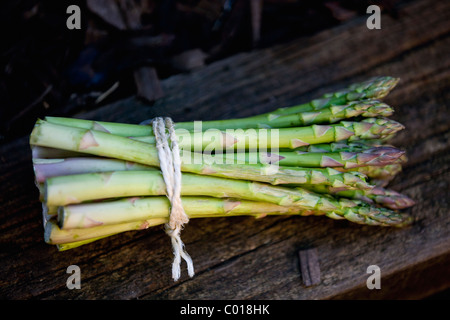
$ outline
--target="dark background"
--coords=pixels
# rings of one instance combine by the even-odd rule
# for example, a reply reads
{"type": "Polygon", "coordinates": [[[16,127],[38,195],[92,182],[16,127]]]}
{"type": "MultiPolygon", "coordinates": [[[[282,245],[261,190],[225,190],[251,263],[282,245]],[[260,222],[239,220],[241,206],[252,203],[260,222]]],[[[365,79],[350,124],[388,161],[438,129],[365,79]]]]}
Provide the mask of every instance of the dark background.
{"type": "Polygon", "coordinates": [[[138,94],[148,104],[164,96],[159,87],[159,80],[181,72],[186,72],[237,53],[271,46],[301,37],[308,36],[346,21],[359,15],[365,15],[368,4],[376,4],[391,16],[396,16],[396,0],[367,1],[349,0],[327,1],[319,0],[266,0],[262,1],[234,0],[173,0],[159,1],[155,0],[79,1],[20,0],[16,1],[3,1],[0,5],[0,27],[3,32],[0,56],[0,142],[29,133],[36,119],[45,115],[55,115],[68,116],[116,101],[127,96],[138,94]],[[70,4],[77,4],[81,10],[81,30],[69,30],[65,24],[70,15],[65,11],[70,4]],[[112,87],[111,92],[99,99],[100,95],[112,87]],[[151,85],[144,86],[142,82],[150,79],[151,85]]]}

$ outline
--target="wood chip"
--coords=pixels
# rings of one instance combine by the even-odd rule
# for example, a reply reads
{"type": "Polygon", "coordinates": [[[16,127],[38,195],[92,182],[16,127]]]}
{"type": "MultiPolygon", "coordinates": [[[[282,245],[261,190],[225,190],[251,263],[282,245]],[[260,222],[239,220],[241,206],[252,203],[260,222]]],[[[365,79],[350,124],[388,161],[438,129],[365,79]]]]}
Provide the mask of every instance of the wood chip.
{"type": "Polygon", "coordinates": [[[301,272],[302,277],[304,285],[308,287],[316,285],[320,283],[320,268],[317,251],[314,247],[310,249],[300,250],[298,253],[299,257],[301,272]]]}
{"type": "Polygon", "coordinates": [[[152,67],[142,67],[134,71],[134,77],[137,88],[137,94],[138,96],[147,100],[151,102],[155,101],[163,97],[163,92],[156,70],[152,67]]]}

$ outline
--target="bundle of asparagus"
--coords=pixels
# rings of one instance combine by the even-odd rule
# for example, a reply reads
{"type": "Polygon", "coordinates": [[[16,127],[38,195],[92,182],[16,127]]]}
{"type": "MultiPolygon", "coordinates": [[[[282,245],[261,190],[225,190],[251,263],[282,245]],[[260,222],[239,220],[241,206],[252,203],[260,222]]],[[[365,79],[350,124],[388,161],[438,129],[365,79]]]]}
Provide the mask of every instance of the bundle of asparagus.
{"type": "MultiPolygon", "coordinates": [[[[189,218],[206,218],[245,215],[260,217],[267,215],[323,215],[335,219],[345,219],[361,224],[402,227],[411,223],[412,218],[400,210],[415,204],[407,196],[386,188],[389,182],[400,171],[406,158],[403,151],[389,144],[389,139],[404,126],[388,118],[394,110],[381,101],[397,84],[398,78],[378,77],[326,95],[310,102],[251,117],[228,120],[193,122],[180,122],[175,124],[182,160],[180,166],[182,172],[181,199],[185,211],[189,218]]],[[[41,197],[46,242],[65,250],[125,231],[143,229],[168,222],[171,203],[167,197],[152,126],[144,124],[128,124],[55,117],[47,117],[37,121],[30,137],[36,181],[41,197]]]]}

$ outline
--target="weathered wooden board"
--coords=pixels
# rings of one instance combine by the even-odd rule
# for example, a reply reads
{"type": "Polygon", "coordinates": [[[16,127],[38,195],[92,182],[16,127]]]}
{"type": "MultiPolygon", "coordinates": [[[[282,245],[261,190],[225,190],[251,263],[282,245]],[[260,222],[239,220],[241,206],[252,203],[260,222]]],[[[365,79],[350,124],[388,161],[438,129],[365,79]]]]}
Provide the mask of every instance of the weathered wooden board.
{"type": "Polygon", "coordinates": [[[172,253],[169,239],[162,229],[157,227],[142,231],[122,233],[63,253],[44,243],[38,193],[34,183],[27,136],[0,147],[0,297],[7,299],[266,299],[421,298],[449,287],[450,233],[449,199],[450,182],[450,3],[446,1],[406,1],[397,20],[382,16],[382,30],[367,30],[364,19],[359,18],[309,38],[263,50],[245,53],[215,63],[191,73],[172,77],[161,82],[165,97],[152,106],[145,105],[132,98],[77,116],[91,119],[136,123],[156,115],[171,115],[175,121],[219,119],[246,116],[306,101],[354,82],[376,75],[393,75],[402,79],[399,85],[385,100],[396,109],[395,118],[407,127],[396,137],[394,143],[406,149],[410,161],[391,187],[403,192],[417,201],[417,205],[408,211],[417,219],[413,226],[403,229],[391,229],[357,225],[346,221],[336,221],[322,217],[268,217],[261,219],[242,217],[191,220],[181,235],[195,263],[196,275],[191,280],[185,273],[176,284],[171,278],[172,253]],[[305,248],[316,248],[319,257],[321,282],[317,285],[305,288],[301,278],[298,251],[305,248]],[[380,290],[367,290],[367,268],[370,264],[380,266],[382,279],[380,290]],[[81,270],[81,290],[68,290],[66,268],[77,264],[81,270]]]}

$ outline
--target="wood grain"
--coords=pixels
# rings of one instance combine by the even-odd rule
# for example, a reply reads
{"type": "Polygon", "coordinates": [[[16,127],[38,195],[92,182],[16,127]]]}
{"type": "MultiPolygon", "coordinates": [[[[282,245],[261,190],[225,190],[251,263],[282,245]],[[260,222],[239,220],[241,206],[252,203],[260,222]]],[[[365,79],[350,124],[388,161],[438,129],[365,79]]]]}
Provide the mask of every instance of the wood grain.
{"type": "Polygon", "coordinates": [[[191,280],[185,273],[176,284],[171,278],[172,253],[169,240],[161,228],[156,227],[145,231],[128,232],[101,240],[77,249],[61,252],[43,242],[42,224],[37,191],[35,187],[27,136],[0,146],[0,297],[7,299],[246,299],[421,298],[450,286],[448,271],[450,240],[449,192],[450,188],[450,134],[450,61],[448,57],[450,45],[450,3],[446,1],[406,1],[397,20],[382,16],[382,30],[368,30],[362,18],[353,19],[343,25],[304,39],[262,50],[243,53],[192,72],[164,80],[161,84],[165,97],[150,107],[132,97],[87,113],[79,114],[80,118],[136,123],[157,115],[170,115],[175,121],[219,119],[251,115],[307,101],[320,95],[375,75],[389,75],[401,77],[401,83],[385,100],[397,110],[394,117],[407,127],[393,142],[407,151],[409,160],[402,173],[392,183],[393,188],[410,196],[418,202],[409,211],[417,220],[410,228],[394,229],[355,225],[346,221],[336,221],[322,217],[268,217],[261,219],[238,217],[191,220],[182,233],[183,240],[194,261],[196,275],[191,280]],[[319,285],[308,288],[302,285],[297,251],[306,247],[316,247],[320,263],[321,281],[319,285]],[[374,291],[366,289],[367,267],[374,264],[381,268],[382,289],[374,291]],[[81,290],[66,289],[67,267],[76,264],[81,268],[81,290]]]}
{"type": "Polygon", "coordinates": [[[299,258],[301,274],[304,285],[308,287],[319,284],[320,282],[320,265],[316,248],[310,248],[308,249],[303,249],[299,251],[299,258]]]}

